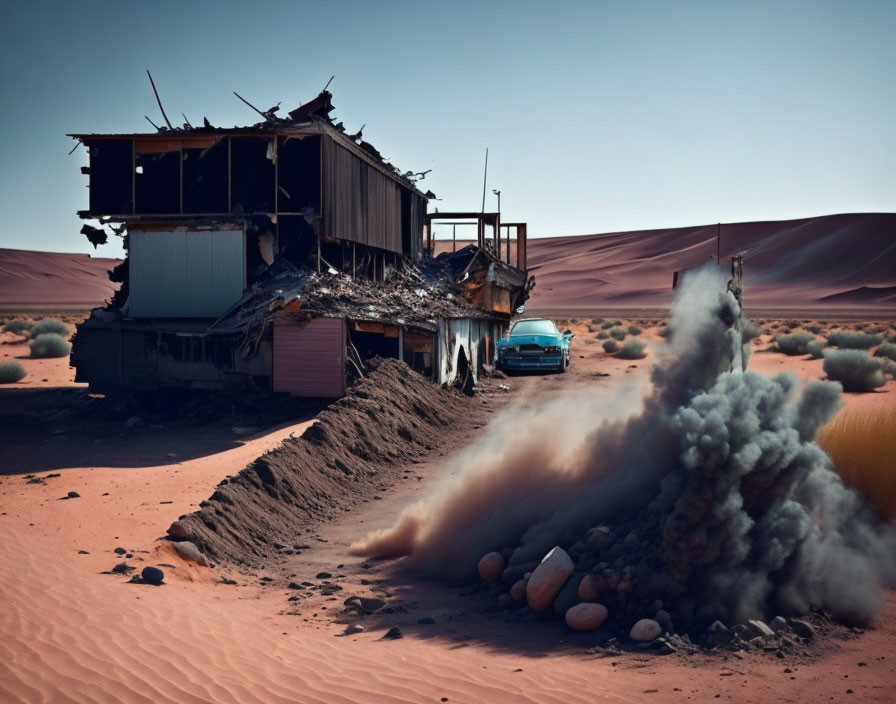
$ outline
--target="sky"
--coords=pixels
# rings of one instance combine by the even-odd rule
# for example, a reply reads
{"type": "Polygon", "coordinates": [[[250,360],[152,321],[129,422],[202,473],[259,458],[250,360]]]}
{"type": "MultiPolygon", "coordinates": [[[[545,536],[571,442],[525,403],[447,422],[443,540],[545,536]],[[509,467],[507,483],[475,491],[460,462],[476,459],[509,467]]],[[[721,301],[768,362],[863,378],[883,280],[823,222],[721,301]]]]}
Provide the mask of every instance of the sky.
{"type": "Polygon", "coordinates": [[[896,211],[896,1],[742,1],[426,2],[287,2],[167,2],[42,2],[34,0],[6,4],[0,45],[3,98],[0,123],[7,140],[0,166],[0,188],[5,224],[0,230],[0,247],[121,256],[118,238],[95,250],[81,234],[77,210],[87,208],[86,154],[65,133],[153,131],[143,116],[161,120],[145,71],[151,71],[171,121],[182,112],[195,124],[205,116],[217,126],[252,124],[259,117],[232,95],[235,90],[263,109],[282,101],[283,113],[316,96],[331,77],[335,119],[352,132],[365,123],[364,136],[401,170],[433,170],[418,186],[436,192],[439,211],[480,209],[484,154],[489,148],[487,210],[498,209],[493,189],[500,190],[503,221],[528,221],[530,238],[731,222],[795,218],[842,212],[896,211]]]}

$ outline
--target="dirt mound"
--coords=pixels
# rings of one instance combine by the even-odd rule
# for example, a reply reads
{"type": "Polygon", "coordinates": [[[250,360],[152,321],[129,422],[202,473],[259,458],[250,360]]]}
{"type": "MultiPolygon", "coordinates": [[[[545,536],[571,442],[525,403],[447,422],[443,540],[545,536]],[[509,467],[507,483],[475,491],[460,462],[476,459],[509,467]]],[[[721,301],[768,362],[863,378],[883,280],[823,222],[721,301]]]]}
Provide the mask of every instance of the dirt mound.
{"type": "Polygon", "coordinates": [[[397,360],[382,360],[372,372],[353,387],[347,396],[332,404],[300,438],[288,438],[280,446],[255,460],[238,474],[221,482],[208,500],[201,503],[198,511],[181,517],[167,530],[170,538],[193,541],[212,557],[245,563],[273,553],[277,547],[293,542],[301,528],[312,522],[324,520],[376,494],[400,476],[408,460],[429,451],[433,434],[461,412],[465,401],[458,392],[442,390],[397,360]]]}

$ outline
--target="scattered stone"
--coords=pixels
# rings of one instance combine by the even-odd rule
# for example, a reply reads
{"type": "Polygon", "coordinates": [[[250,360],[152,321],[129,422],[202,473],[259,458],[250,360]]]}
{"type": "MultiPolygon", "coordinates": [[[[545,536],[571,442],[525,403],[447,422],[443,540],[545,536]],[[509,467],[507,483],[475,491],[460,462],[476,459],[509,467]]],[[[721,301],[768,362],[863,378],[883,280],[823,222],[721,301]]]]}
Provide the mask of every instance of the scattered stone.
{"type": "Polygon", "coordinates": [[[155,567],[148,566],[143,568],[141,575],[142,580],[146,583],[155,586],[159,586],[163,583],[164,577],[164,573],[162,570],[155,567]]]}
{"type": "Polygon", "coordinates": [[[344,605],[350,608],[354,608],[365,613],[374,613],[385,606],[385,601],[381,599],[355,596],[350,596],[344,601],[344,605]]]}
{"type": "Polygon", "coordinates": [[[721,621],[715,620],[710,626],[707,631],[706,638],[706,646],[710,648],[715,647],[723,647],[729,644],[732,638],[731,630],[726,627],[721,621]]]}
{"type": "Polygon", "coordinates": [[[630,635],[631,639],[640,642],[646,642],[653,641],[661,635],[662,631],[660,624],[656,621],[652,619],[641,619],[635,623],[631,630],[630,635]]]}
{"type": "Polygon", "coordinates": [[[114,550],[115,553],[119,555],[123,555],[127,552],[124,548],[120,547],[116,547],[114,550]]]}
{"type": "Polygon", "coordinates": [[[526,599],[526,587],[527,583],[526,580],[521,579],[513,584],[510,591],[510,595],[514,602],[519,603],[525,603],[526,599]]]}
{"type": "Polygon", "coordinates": [[[357,624],[349,624],[345,629],[343,635],[351,635],[363,632],[365,629],[363,625],[357,624]]]}
{"type": "Polygon", "coordinates": [[[78,550],[78,554],[91,554],[88,551],[82,550],[78,550]]]}
{"type": "Polygon", "coordinates": [[[536,611],[545,611],[551,606],[555,598],[573,571],[574,565],[568,554],[558,546],[551,550],[533,572],[527,584],[526,591],[527,602],[530,608],[536,611]]]}
{"type": "Polygon", "coordinates": [[[661,627],[664,633],[673,633],[674,631],[671,616],[667,611],[661,609],[656,612],[654,619],[661,627]]]}
{"type": "Polygon", "coordinates": [[[766,624],[760,620],[749,620],[746,624],[749,630],[749,634],[750,638],[762,637],[762,638],[774,636],[774,631],[766,624]]]}
{"type": "Polygon", "coordinates": [[[775,616],[769,624],[769,627],[776,633],[787,630],[788,626],[786,619],[780,616],[775,616]]]}
{"type": "Polygon", "coordinates": [[[113,567],[111,571],[116,574],[126,574],[134,570],[135,568],[129,565],[125,561],[117,564],[113,567]]]}
{"type": "Polygon", "coordinates": [[[598,629],[606,620],[608,616],[608,611],[606,607],[600,604],[594,603],[580,603],[566,610],[565,615],[565,621],[568,627],[577,631],[590,631],[598,629]]]}
{"type": "Polygon", "coordinates": [[[387,640],[398,639],[403,638],[403,632],[397,627],[391,627],[379,640],[387,640]]]}
{"type": "Polygon", "coordinates": [[[790,619],[790,625],[795,634],[800,637],[809,640],[816,638],[816,631],[810,624],[805,621],[798,619],[790,619]]]}
{"type": "Polygon", "coordinates": [[[176,552],[184,559],[196,562],[202,566],[208,566],[209,564],[206,558],[195,544],[195,543],[188,541],[181,541],[179,542],[174,542],[173,546],[176,552]]]}
{"type": "Polygon", "coordinates": [[[332,574],[327,572],[320,572],[316,575],[316,579],[330,579],[332,576],[332,574]]]}
{"type": "Polygon", "coordinates": [[[80,494],[74,491],[69,491],[66,496],[60,498],[59,500],[64,500],[78,498],[80,497],[80,494]]]}
{"type": "Polygon", "coordinates": [[[225,577],[221,577],[221,582],[226,585],[235,585],[237,584],[236,580],[230,579],[225,577]]]}
{"type": "Polygon", "coordinates": [[[185,524],[178,520],[171,524],[167,531],[169,537],[182,540],[187,540],[192,537],[185,524]]]}
{"type": "Polygon", "coordinates": [[[481,578],[488,583],[496,582],[500,579],[506,566],[506,562],[501,554],[497,552],[490,552],[483,556],[478,563],[478,570],[481,578]]]}
{"type": "Polygon", "coordinates": [[[585,576],[579,584],[578,589],[578,596],[583,601],[590,602],[597,601],[606,588],[606,581],[604,577],[600,575],[590,574],[585,576]]]}

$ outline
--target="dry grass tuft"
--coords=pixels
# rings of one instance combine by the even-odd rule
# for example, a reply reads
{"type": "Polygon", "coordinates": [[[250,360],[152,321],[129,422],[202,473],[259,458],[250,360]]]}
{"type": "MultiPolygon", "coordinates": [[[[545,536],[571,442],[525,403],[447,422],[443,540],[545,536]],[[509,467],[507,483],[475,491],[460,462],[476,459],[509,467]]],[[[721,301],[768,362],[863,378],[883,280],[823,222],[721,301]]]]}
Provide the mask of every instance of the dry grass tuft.
{"type": "Polygon", "coordinates": [[[885,409],[859,410],[846,407],[840,411],[834,419],[820,430],[818,443],[831,456],[836,470],[846,485],[853,487],[868,498],[881,515],[888,520],[896,520],[896,443],[891,439],[896,438],[896,406],[885,409]]]}

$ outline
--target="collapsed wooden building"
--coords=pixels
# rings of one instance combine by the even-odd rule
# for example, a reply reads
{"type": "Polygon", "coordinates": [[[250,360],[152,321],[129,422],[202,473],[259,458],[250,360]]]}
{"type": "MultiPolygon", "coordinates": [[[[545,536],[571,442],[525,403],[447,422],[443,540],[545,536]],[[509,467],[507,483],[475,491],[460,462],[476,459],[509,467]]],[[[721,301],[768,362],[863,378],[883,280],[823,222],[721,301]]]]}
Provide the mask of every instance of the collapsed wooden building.
{"type": "Polygon", "coordinates": [[[102,394],[172,386],[213,389],[257,389],[313,397],[339,397],[354,375],[364,375],[365,360],[374,356],[397,357],[437,382],[470,386],[495,358],[495,342],[505,331],[511,316],[524,303],[533,284],[525,263],[525,225],[515,223],[516,239],[503,242],[499,213],[465,214],[477,224],[478,244],[433,257],[433,214],[427,214],[428,195],[418,190],[413,173],[399,173],[373,146],[332,121],[332,95],[327,91],[281,118],[269,110],[257,125],[229,128],[183,126],[145,134],[74,134],[89,153],[89,208],[78,214],[101,225],[85,224],[82,232],[95,244],[105,242],[111,230],[123,237],[127,257],[109,276],[122,285],[112,300],[78,327],[71,356],[77,379],[102,394]]]}

